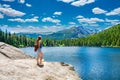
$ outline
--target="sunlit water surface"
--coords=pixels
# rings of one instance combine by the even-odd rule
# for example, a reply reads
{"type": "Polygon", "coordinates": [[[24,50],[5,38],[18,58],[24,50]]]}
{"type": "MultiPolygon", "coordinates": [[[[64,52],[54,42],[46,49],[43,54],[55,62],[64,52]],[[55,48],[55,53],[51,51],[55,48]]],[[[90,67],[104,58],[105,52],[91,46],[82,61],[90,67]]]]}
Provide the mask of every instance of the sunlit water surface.
{"type": "MultiPolygon", "coordinates": [[[[43,47],[42,50],[43,54],[44,52],[44,57],[45,61],[50,61],[57,62],[55,61],[61,62],[65,62],[71,64],[75,67],[75,69],[78,73],[80,77],[84,80],[120,80],[120,48],[104,48],[88,47],[43,47]]],[[[33,47],[29,47],[25,48],[20,48],[28,54],[34,57],[36,57],[36,53],[33,51],[33,47]]]]}

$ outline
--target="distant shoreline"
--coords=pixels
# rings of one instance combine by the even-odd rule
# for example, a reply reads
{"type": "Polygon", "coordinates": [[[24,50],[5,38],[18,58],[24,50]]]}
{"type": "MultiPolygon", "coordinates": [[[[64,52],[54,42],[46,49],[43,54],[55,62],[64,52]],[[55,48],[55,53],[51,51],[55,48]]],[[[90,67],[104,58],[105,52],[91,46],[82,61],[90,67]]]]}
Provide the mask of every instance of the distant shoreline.
{"type": "MultiPolygon", "coordinates": [[[[114,47],[108,46],[42,46],[45,47],[91,47],[104,48],[120,48],[120,46],[112,46],[114,47]]],[[[24,48],[31,47],[35,47],[33,46],[27,46],[25,47],[18,47],[20,48],[24,48]]]]}

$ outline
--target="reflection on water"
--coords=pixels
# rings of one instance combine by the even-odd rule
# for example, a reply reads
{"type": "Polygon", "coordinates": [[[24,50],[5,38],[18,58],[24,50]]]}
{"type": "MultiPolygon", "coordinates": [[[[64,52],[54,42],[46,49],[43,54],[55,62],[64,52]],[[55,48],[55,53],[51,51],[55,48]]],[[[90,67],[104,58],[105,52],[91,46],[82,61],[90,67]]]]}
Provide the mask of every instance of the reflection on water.
{"type": "MultiPolygon", "coordinates": [[[[103,48],[87,47],[43,47],[42,52],[43,50],[45,60],[48,61],[55,61],[64,62],[74,65],[75,69],[82,78],[84,80],[120,80],[120,48],[103,48]]],[[[36,57],[36,56],[35,52],[34,52],[32,47],[27,47],[29,48],[22,48],[22,50],[28,53],[28,54],[33,56],[36,57]]]]}

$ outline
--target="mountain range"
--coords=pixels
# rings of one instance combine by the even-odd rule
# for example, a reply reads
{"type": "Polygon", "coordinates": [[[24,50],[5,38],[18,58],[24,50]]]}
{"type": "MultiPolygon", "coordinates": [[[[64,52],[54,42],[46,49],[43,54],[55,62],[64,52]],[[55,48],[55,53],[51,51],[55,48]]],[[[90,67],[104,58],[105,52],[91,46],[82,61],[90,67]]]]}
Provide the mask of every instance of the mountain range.
{"type": "Polygon", "coordinates": [[[45,35],[45,34],[31,33],[17,33],[18,35],[22,35],[20,34],[25,35],[28,37],[36,38],[41,35],[43,38],[47,38],[59,40],[64,39],[69,39],[78,38],[85,37],[89,35],[94,34],[99,32],[99,30],[95,29],[96,30],[89,29],[82,26],[78,26],[76,27],[77,26],[73,27],[59,31],[51,34],[45,35]]]}

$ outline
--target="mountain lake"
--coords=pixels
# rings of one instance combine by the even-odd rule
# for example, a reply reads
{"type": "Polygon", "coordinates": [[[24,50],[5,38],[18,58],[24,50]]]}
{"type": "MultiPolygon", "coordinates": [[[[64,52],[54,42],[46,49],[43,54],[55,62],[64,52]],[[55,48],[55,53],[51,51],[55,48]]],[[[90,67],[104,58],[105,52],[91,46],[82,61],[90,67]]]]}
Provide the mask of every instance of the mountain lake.
{"type": "MultiPolygon", "coordinates": [[[[75,70],[83,80],[120,80],[120,48],[109,48],[93,47],[44,47],[43,46],[42,51],[44,54],[44,59],[45,61],[54,62],[64,62],[70,64],[72,64],[74,66],[75,70]]],[[[27,53],[27,54],[32,56],[35,57],[36,57],[36,53],[34,52],[34,48],[32,47],[29,47],[25,48],[19,48],[22,50],[27,53]]]]}

